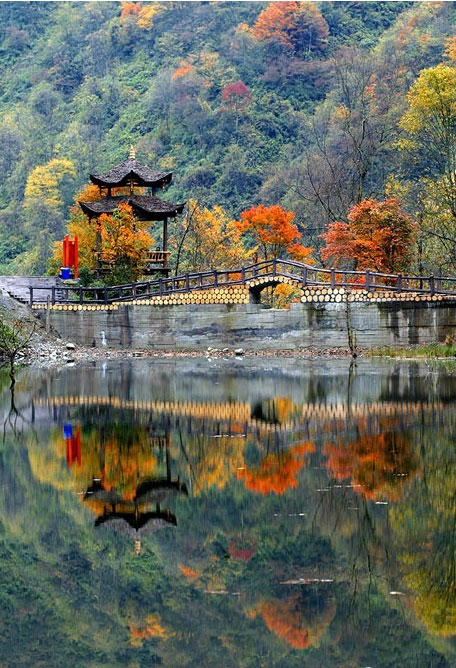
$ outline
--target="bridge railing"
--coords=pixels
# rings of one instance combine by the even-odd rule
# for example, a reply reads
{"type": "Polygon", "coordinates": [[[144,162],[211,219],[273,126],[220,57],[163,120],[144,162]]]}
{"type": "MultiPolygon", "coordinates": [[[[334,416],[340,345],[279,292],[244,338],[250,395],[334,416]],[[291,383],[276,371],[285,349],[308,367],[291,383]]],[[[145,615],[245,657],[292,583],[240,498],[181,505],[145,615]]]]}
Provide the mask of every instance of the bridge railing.
{"type": "Polygon", "coordinates": [[[325,269],[286,259],[274,258],[235,269],[192,272],[173,277],[166,277],[113,286],[90,287],[78,286],[29,286],[29,305],[46,303],[48,299],[43,297],[47,290],[50,304],[105,304],[201,290],[232,285],[245,285],[258,278],[267,279],[266,282],[274,283],[278,276],[287,277],[299,283],[301,287],[314,286],[341,287],[353,290],[366,290],[370,292],[378,290],[386,290],[399,293],[418,292],[432,295],[439,294],[456,295],[456,277],[402,275],[368,271],[325,269]]]}

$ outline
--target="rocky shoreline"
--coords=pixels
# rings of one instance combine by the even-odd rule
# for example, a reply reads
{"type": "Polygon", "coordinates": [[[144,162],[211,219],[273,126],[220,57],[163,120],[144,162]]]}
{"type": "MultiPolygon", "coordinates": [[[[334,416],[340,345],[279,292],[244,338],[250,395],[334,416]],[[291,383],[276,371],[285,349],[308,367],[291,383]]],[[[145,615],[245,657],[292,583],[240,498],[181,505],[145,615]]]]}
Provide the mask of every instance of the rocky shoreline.
{"type": "Polygon", "coordinates": [[[338,357],[350,357],[350,350],[332,349],[317,350],[313,349],[270,351],[249,351],[241,349],[232,350],[227,348],[221,349],[209,348],[204,351],[175,351],[125,350],[90,348],[81,347],[71,343],[58,340],[52,341],[48,340],[42,341],[27,354],[18,355],[17,364],[36,366],[55,366],[98,361],[96,360],[139,358],[199,358],[204,357],[208,359],[225,358],[259,357],[272,358],[282,357],[293,358],[338,357]]]}

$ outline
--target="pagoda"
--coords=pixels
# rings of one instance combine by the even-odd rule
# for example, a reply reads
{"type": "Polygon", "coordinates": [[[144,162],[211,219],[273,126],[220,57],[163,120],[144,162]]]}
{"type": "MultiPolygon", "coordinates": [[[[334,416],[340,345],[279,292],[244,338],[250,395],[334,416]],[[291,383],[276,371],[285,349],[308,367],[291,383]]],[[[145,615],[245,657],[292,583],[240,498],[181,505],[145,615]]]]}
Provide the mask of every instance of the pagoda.
{"type": "MultiPolygon", "coordinates": [[[[95,519],[95,527],[103,526],[108,527],[126,536],[134,539],[136,553],[140,551],[142,538],[159,529],[177,525],[177,518],[169,508],[162,509],[162,505],[172,498],[182,495],[188,496],[187,486],[181,480],[179,475],[173,479],[171,471],[171,439],[169,430],[165,430],[164,437],[157,436],[160,449],[165,447],[166,477],[143,477],[138,473],[137,479],[134,490],[124,488],[123,492],[125,496],[119,494],[117,490],[105,485],[102,478],[93,478],[92,483],[85,491],[83,499],[93,510],[98,513],[101,505],[103,512],[95,519]]],[[[104,462],[102,467],[104,471],[104,462]]]]}
{"type": "MultiPolygon", "coordinates": [[[[172,179],[172,172],[164,172],[156,171],[136,160],[135,152],[132,147],[128,159],[118,164],[105,173],[99,174],[90,174],[90,181],[99,187],[101,199],[91,202],[79,202],[82,210],[91,219],[97,219],[103,214],[112,214],[122,202],[131,205],[134,215],[141,221],[163,221],[162,247],[151,251],[146,262],[145,273],[161,272],[167,275],[169,253],[167,249],[168,241],[168,219],[182,213],[185,203],[179,204],[170,203],[157,197],[155,192],[159,189],[163,191],[172,179]],[[147,188],[151,190],[151,195],[146,195],[135,192],[135,188],[147,188]],[[112,195],[112,189],[122,189],[125,193],[112,195]]],[[[97,269],[101,271],[103,263],[101,248],[101,232],[98,225],[97,230],[97,269]]]]}

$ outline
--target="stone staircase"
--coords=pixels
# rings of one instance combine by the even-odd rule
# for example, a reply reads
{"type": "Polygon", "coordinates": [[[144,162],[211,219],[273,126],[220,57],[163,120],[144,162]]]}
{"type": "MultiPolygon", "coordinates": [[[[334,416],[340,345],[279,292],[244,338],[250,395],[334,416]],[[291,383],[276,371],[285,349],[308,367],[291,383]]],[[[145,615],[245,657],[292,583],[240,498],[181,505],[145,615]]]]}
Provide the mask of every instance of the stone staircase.
{"type": "Polygon", "coordinates": [[[61,278],[54,276],[0,276],[0,288],[5,290],[11,297],[24,304],[29,304],[29,299],[30,295],[29,286],[34,286],[34,299],[46,302],[47,296],[51,297],[51,292],[50,288],[56,287],[56,298],[58,299],[60,293],[59,289],[62,284],[61,278]]]}

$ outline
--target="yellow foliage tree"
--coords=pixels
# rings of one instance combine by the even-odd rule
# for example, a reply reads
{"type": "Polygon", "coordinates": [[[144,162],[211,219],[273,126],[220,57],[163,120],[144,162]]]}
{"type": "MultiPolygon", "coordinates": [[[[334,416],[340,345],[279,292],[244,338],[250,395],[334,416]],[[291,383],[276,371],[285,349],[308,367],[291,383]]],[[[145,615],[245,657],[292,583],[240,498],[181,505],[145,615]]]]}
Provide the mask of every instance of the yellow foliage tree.
{"type": "Polygon", "coordinates": [[[111,215],[104,214],[98,218],[101,232],[102,250],[103,259],[114,266],[124,265],[131,270],[131,279],[135,280],[141,276],[146,257],[154,241],[146,228],[147,223],[137,220],[133,214],[132,207],[128,204],[124,203],[119,205],[118,210],[111,215]]]}
{"type": "Polygon", "coordinates": [[[241,239],[242,234],[221,206],[216,206],[211,209],[199,206],[195,201],[190,200],[186,219],[183,224],[177,250],[177,269],[180,262],[180,257],[182,250],[184,257],[180,268],[186,271],[199,271],[222,267],[227,269],[240,267],[249,254],[246,250],[241,239]]]}
{"type": "MultiPolygon", "coordinates": [[[[400,124],[405,133],[398,145],[405,154],[405,159],[413,164],[416,172],[421,171],[426,176],[418,180],[416,187],[412,189],[410,200],[413,207],[419,202],[420,206],[421,240],[425,250],[429,246],[429,255],[433,255],[434,247],[439,255],[430,270],[439,270],[443,258],[449,258],[452,265],[456,247],[454,232],[456,224],[456,68],[453,62],[422,70],[407,96],[408,109],[401,119],[400,124]]],[[[452,60],[454,54],[454,39],[446,42],[446,56],[452,60]]]]}
{"type": "Polygon", "coordinates": [[[46,165],[37,165],[30,174],[26,182],[24,206],[26,210],[35,206],[36,200],[41,200],[50,207],[58,208],[62,206],[63,202],[59,187],[65,176],[76,176],[74,164],[70,161],[66,159],[51,159],[46,165]]]}
{"type": "Polygon", "coordinates": [[[151,638],[166,638],[170,636],[170,632],[162,624],[160,617],[157,612],[147,616],[144,622],[136,624],[132,622],[129,623],[130,635],[130,644],[133,646],[141,646],[144,640],[147,640],[151,638]]]}
{"type": "Polygon", "coordinates": [[[143,29],[149,29],[153,27],[155,21],[166,9],[166,3],[161,3],[155,2],[148,5],[143,6],[140,10],[138,16],[137,22],[139,27],[143,29]]]}

